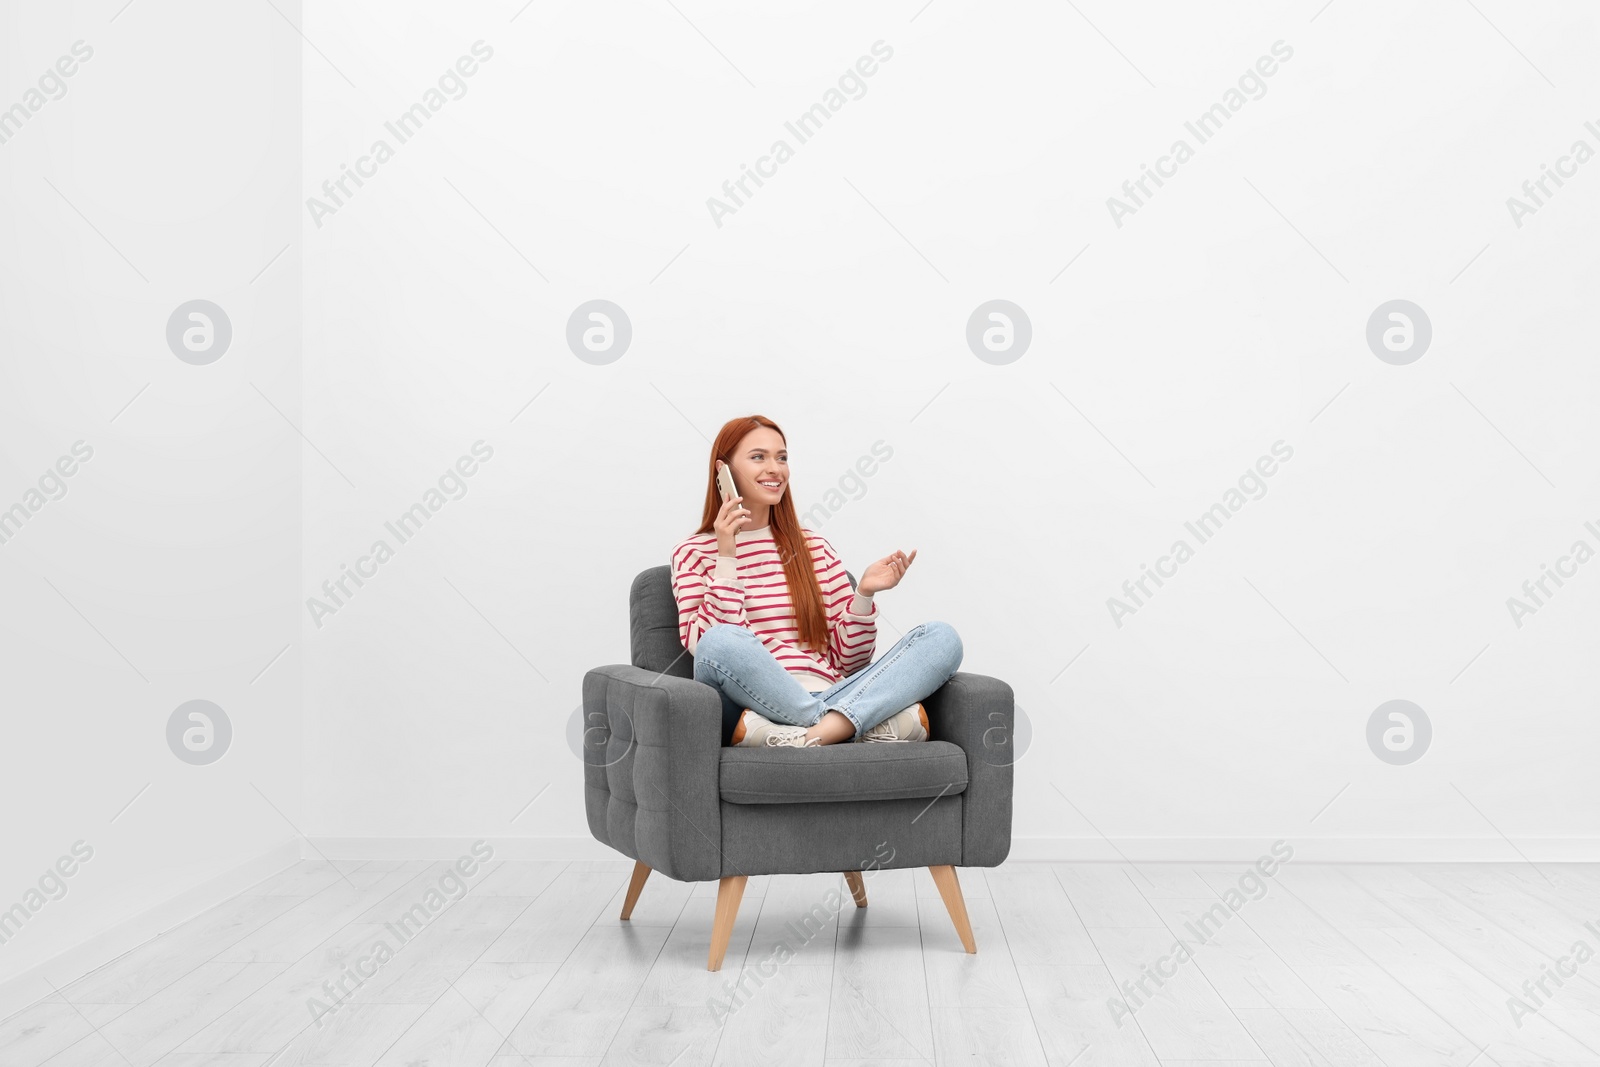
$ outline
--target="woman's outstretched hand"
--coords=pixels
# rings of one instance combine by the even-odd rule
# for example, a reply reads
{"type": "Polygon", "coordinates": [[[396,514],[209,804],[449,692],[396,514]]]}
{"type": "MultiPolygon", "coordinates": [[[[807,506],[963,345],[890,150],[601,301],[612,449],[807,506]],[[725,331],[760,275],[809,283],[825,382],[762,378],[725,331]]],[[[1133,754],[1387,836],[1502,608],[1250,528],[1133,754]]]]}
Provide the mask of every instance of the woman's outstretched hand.
{"type": "Polygon", "coordinates": [[[913,549],[909,556],[902,551],[898,550],[874,562],[867,567],[857,586],[857,592],[864,596],[870,596],[885,589],[895,588],[915,558],[917,550],[913,549]]]}

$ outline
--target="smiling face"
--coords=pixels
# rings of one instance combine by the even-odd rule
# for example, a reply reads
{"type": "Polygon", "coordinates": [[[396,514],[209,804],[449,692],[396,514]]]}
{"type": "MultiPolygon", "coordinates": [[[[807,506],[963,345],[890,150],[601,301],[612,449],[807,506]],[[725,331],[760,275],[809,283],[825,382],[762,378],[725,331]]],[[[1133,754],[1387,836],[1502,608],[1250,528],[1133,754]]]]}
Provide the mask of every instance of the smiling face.
{"type": "Polygon", "coordinates": [[[728,460],[736,486],[747,508],[758,515],[763,509],[750,506],[756,503],[769,508],[778,502],[786,491],[789,475],[786,446],[783,437],[770,427],[758,427],[745,435],[728,460]]]}

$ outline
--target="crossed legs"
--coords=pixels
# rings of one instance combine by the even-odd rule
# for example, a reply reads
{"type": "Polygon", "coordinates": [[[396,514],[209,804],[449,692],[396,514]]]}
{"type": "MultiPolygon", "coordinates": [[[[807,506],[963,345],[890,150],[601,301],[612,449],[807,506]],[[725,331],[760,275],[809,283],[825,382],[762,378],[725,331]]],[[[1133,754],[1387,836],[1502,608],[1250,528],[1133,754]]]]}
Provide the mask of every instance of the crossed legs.
{"type": "Polygon", "coordinates": [[[811,692],[777,662],[755,634],[744,626],[715,625],[701,636],[695,650],[694,678],[718,688],[723,700],[723,744],[728,744],[744,707],[772,720],[802,727],[822,745],[845,741],[933,694],[959,667],[964,649],[954,629],[942,621],[915,625],[875,662],[819,692],[811,692]]]}

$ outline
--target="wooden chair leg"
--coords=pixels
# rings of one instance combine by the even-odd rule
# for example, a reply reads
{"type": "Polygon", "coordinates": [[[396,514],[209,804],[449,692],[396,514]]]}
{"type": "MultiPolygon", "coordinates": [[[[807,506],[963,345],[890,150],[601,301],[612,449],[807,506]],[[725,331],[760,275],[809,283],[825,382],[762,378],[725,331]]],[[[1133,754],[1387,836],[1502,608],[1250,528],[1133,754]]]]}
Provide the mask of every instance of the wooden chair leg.
{"type": "Polygon", "coordinates": [[[973,953],[977,951],[967,911],[955,868],[950,865],[928,867],[966,952],[973,953]]]}
{"type": "Polygon", "coordinates": [[[857,907],[862,908],[867,907],[867,898],[862,874],[858,871],[844,871],[844,875],[857,907]]]}
{"type": "Polygon", "coordinates": [[[708,960],[708,971],[719,971],[730,939],[747,880],[745,874],[720,878],[714,922],[708,960]]]}
{"type": "Polygon", "coordinates": [[[641,861],[636,861],[625,897],[620,917],[623,921],[630,919],[631,913],[640,895],[645,882],[651,872],[651,868],[641,861]]]}

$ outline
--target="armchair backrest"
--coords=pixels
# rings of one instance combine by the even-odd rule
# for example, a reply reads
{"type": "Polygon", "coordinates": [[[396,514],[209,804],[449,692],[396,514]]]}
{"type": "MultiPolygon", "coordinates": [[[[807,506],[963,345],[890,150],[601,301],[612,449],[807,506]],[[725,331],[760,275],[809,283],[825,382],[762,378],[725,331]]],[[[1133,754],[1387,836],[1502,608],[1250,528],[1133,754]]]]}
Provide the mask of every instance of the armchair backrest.
{"type": "Polygon", "coordinates": [[[693,660],[680,641],[678,627],[678,608],[672,591],[670,565],[662,565],[639,572],[630,589],[630,652],[632,665],[654,672],[687,678],[693,678],[693,660]]]}
{"type": "MultiPolygon", "coordinates": [[[[650,671],[686,678],[693,678],[693,658],[684,648],[679,637],[677,604],[672,590],[670,565],[662,565],[639,572],[630,588],[630,660],[633,665],[650,671]]],[[[846,575],[853,589],[857,583],[854,576],[847,571],[846,575]]]]}

